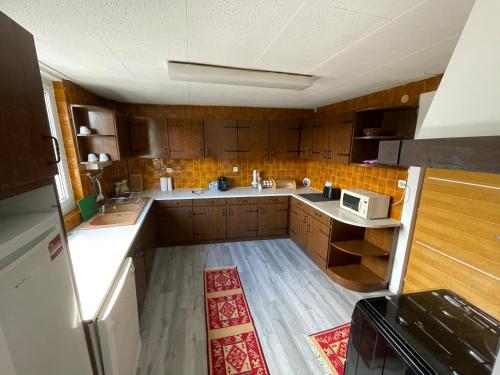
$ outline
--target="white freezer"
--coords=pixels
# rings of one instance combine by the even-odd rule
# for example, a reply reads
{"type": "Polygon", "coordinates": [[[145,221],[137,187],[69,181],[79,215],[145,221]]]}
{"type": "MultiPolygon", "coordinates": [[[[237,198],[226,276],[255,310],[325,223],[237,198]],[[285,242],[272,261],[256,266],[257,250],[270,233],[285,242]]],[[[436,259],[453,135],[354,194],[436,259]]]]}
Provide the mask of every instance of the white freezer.
{"type": "Polygon", "coordinates": [[[87,375],[92,374],[87,346],[80,318],[77,301],[71,277],[68,253],[57,211],[27,214],[0,215],[0,375],[87,375]]]}

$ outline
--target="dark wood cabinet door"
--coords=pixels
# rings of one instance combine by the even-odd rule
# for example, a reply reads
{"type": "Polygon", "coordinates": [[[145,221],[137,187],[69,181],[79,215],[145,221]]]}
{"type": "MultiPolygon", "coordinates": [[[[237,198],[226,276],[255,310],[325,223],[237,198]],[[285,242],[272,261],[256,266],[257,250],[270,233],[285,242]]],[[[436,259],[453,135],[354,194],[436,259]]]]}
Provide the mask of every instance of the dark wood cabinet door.
{"type": "Polygon", "coordinates": [[[162,208],[158,218],[158,232],[161,244],[173,244],[189,242],[193,240],[193,207],[173,207],[171,208],[162,208]]]}
{"type": "Polygon", "coordinates": [[[290,208],[289,223],[289,233],[291,238],[301,249],[305,250],[306,246],[307,237],[308,217],[307,213],[304,212],[291,204],[290,208]]]}
{"type": "Polygon", "coordinates": [[[271,121],[270,126],[269,139],[270,157],[281,159],[296,159],[299,155],[299,145],[300,123],[296,120],[281,120],[279,121],[271,121]]]}
{"type": "Polygon", "coordinates": [[[299,158],[307,160],[313,158],[313,135],[315,120],[311,119],[312,120],[306,120],[301,123],[300,135],[299,150],[299,158]]]}
{"type": "Polygon", "coordinates": [[[0,70],[2,75],[0,87],[0,124],[1,128],[0,147],[2,151],[2,157],[0,163],[0,198],[28,190],[21,187],[31,185],[31,189],[38,184],[46,183],[57,173],[56,158],[45,105],[39,67],[32,35],[9,18],[4,14],[0,12],[0,43],[2,50],[0,57],[0,70]]]}
{"type": "Polygon", "coordinates": [[[258,234],[258,205],[229,205],[227,213],[227,238],[230,239],[237,238],[256,237],[258,234]]]}
{"type": "Polygon", "coordinates": [[[238,158],[258,158],[267,157],[269,152],[269,122],[265,121],[237,120],[238,130],[238,137],[237,142],[238,158]]]}
{"type": "Polygon", "coordinates": [[[266,237],[269,236],[283,236],[287,234],[288,224],[288,203],[283,204],[261,204],[258,208],[258,236],[266,237]]]}
{"type": "Polygon", "coordinates": [[[145,259],[145,255],[142,249],[137,249],[133,257],[135,284],[137,300],[138,310],[140,316],[143,307],[147,289],[147,275],[145,259]]]}
{"type": "Polygon", "coordinates": [[[158,158],[167,157],[168,155],[163,143],[162,131],[164,122],[162,119],[142,117],[127,117],[130,140],[130,153],[132,157],[147,158],[158,158]]]}
{"type": "Polygon", "coordinates": [[[204,120],[205,157],[220,160],[229,160],[237,158],[238,138],[237,120],[204,120]]]}
{"type": "Polygon", "coordinates": [[[330,160],[335,163],[348,164],[350,159],[353,127],[353,115],[352,111],[347,113],[339,114],[335,116],[331,132],[331,137],[333,145],[330,160]]]}
{"type": "Polygon", "coordinates": [[[203,207],[193,207],[193,217],[194,239],[197,240],[222,240],[226,238],[226,226],[227,208],[224,206],[207,206],[203,207]]]}
{"type": "Polygon", "coordinates": [[[326,265],[327,256],[330,243],[329,239],[330,235],[330,230],[328,226],[316,220],[309,216],[309,222],[307,234],[307,239],[306,250],[310,253],[315,254],[319,256],[324,260],[326,265]]]}
{"type": "Polygon", "coordinates": [[[328,159],[329,144],[330,136],[330,128],[327,119],[319,119],[316,123],[313,128],[313,146],[312,159],[316,160],[327,161],[328,159]]]}
{"type": "Polygon", "coordinates": [[[203,121],[194,119],[167,119],[167,135],[166,137],[168,141],[168,158],[173,159],[189,159],[204,158],[204,152],[203,121]]]}

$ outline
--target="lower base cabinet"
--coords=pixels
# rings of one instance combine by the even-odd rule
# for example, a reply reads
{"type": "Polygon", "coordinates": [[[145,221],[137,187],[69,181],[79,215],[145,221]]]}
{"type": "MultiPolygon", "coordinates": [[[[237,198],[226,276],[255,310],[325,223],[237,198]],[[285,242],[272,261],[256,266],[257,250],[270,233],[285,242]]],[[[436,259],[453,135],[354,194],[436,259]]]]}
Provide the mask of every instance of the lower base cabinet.
{"type": "Polygon", "coordinates": [[[180,244],[200,243],[201,242],[274,237],[285,237],[288,232],[288,197],[230,198],[226,199],[222,198],[185,200],[157,201],[158,229],[159,243],[164,246],[180,244]]]}
{"type": "Polygon", "coordinates": [[[322,213],[310,207],[304,206],[299,200],[292,198],[290,204],[290,237],[316,264],[322,268],[327,268],[328,255],[331,238],[331,219],[322,213]]]}
{"type": "Polygon", "coordinates": [[[145,219],[130,249],[128,254],[133,260],[136,289],[138,312],[141,313],[145,298],[147,288],[151,275],[154,260],[156,244],[157,244],[157,232],[156,215],[154,210],[150,210],[145,219]]]}

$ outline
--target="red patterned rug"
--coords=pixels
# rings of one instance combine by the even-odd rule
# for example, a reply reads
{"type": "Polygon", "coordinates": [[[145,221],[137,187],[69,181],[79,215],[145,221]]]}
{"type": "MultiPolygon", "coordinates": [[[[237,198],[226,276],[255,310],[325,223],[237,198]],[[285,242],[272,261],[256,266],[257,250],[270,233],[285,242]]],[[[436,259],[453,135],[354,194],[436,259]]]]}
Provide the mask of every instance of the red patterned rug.
{"type": "Polygon", "coordinates": [[[269,375],[269,372],[241,284],[237,269],[233,266],[225,268],[205,269],[204,273],[205,295],[205,309],[207,328],[207,335],[208,367],[210,375],[235,375],[239,374],[252,375],[269,375]]]}
{"type": "Polygon", "coordinates": [[[344,369],[344,365],[346,358],[348,343],[350,329],[351,323],[346,324],[307,336],[307,340],[311,348],[321,363],[322,363],[326,373],[333,375],[343,375],[344,369]]]}

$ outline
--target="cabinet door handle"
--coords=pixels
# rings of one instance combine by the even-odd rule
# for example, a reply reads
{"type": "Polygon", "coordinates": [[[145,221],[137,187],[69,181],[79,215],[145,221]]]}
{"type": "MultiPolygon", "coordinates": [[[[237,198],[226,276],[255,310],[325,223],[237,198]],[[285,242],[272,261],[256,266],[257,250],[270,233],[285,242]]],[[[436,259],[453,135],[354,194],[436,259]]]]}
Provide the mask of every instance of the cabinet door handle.
{"type": "Polygon", "coordinates": [[[229,216],[233,216],[233,213],[232,208],[227,209],[229,210],[229,216]]]}
{"type": "Polygon", "coordinates": [[[257,213],[260,211],[256,210],[247,210],[247,213],[257,213]]]}
{"type": "Polygon", "coordinates": [[[53,143],[56,153],[56,160],[54,161],[49,161],[46,163],[51,164],[57,164],[61,161],[61,157],[59,145],[57,138],[56,138],[53,136],[44,135],[43,138],[46,139],[50,139],[54,142],[53,143]]]}
{"type": "Polygon", "coordinates": [[[318,229],[320,230],[318,231],[326,236],[330,235],[329,234],[324,232],[322,229],[318,229]]]}
{"type": "Polygon", "coordinates": [[[303,223],[307,223],[307,216],[304,216],[304,218],[303,223]]]}
{"type": "Polygon", "coordinates": [[[308,223],[307,228],[307,233],[311,232],[310,231],[310,223],[308,223]]]}
{"type": "Polygon", "coordinates": [[[226,208],[223,208],[222,213],[222,215],[223,217],[227,216],[226,208]]]}

